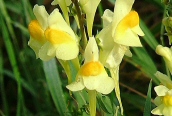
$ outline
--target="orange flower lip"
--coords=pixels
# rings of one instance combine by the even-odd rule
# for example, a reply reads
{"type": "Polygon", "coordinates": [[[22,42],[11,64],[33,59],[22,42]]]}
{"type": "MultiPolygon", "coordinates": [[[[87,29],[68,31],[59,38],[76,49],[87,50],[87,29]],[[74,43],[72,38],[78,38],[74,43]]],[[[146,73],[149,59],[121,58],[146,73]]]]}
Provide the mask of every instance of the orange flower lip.
{"type": "Polygon", "coordinates": [[[44,32],[39,23],[37,20],[32,20],[29,25],[28,27],[30,35],[34,38],[33,39],[37,40],[41,42],[44,41],[44,32]]]}
{"type": "Polygon", "coordinates": [[[73,40],[71,36],[67,33],[63,31],[54,29],[47,29],[45,32],[45,36],[47,40],[51,42],[53,44],[60,44],[64,43],[73,42],[73,40]]]}
{"type": "Polygon", "coordinates": [[[119,27],[123,30],[127,30],[128,28],[132,28],[138,25],[139,25],[139,17],[137,12],[135,11],[130,11],[129,14],[124,17],[119,24],[118,27],[119,29],[119,27]]]}
{"type": "Polygon", "coordinates": [[[104,72],[104,67],[103,67],[101,63],[100,65],[100,63],[96,61],[97,62],[92,61],[90,62],[85,64],[81,67],[80,74],[84,76],[95,76],[99,75],[103,70],[104,72]]]}
{"type": "Polygon", "coordinates": [[[167,95],[165,96],[164,96],[162,100],[163,100],[163,103],[167,106],[172,106],[172,96],[168,95],[167,95]]]}
{"type": "Polygon", "coordinates": [[[122,20],[126,20],[126,22],[130,28],[134,27],[139,24],[139,17],[137,12],[135,11],[130,11],[130,13],[122,20]]]}

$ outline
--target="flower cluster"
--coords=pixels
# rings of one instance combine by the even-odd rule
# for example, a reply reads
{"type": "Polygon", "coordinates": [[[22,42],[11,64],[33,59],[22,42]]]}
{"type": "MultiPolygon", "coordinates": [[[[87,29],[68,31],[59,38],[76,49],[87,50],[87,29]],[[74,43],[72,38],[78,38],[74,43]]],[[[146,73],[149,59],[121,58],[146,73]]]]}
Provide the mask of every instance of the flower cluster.
{"type": "MultiPolygon", "coordinates": [[[[157,95],[157,96],[154,101],[154,102],[157,107],[152,110],[151,113],[157,115],[172,116],[172,82],[171,78],[172,72],[172,47],[167,47],[160,45],[159,44],[156,48],[156,53],[162,57],[165,62],[166,69],[167,75],[164,74],[158,71],[155,74],[155,75],[160,82],[160,85],[156,86],[154,89],[157,95]]],[[[167,16],[168,17],[164,17],[162,21],[162,23],[166,31],[166,34],[164,35],[167,35],[169,40],[169,45],[171,45],[172,41],[172,16],[171,18],[168,14],[167,16]]],[[[172,2],[163,0],[162,2],[166,5],[171,5],[171,3],[172,2]]],[[[169,14],[168,13],[168,9],[166,13],[169,14]]]]}
{"type": "MultiPolygon", "coordinates": [[[[151,111],[151,113],[157,115],[172,116],[172,82],[170,78],[166,75],[158,71],[155,74],[156,77],[158,78],[162,85],[156,86],[154,89],[157,95],[157,96],[154,101],[154,102],[157,107],[151,111]]],[[[172,74],[172,52],[171,48],[165,47],[161,46],[163,45],[158,45],[156,48],[156,53],[161,56],[162,56],[171,74],[172,74]]]]}
{"type": "MultiPolygon", "coordinates": [[[[75,81],[66,86],[70,91],[79,91],[85,89],[88,91],[89,96],[96,97],[93,93],[98,92],[103,94],[107,94],[111,93],[114,88],[121,108],[121,113],[123,113],[122,102],[121,104],[119,85],[119,77],[118,75],[119,71],[119,67],[124,55],[132,56],[129,47],[143,47],[138,36],[145,36],[139,25],[139,17],[136,11],[132,10],[132,6],[135,0],[116,0],[114,10],[113,12],[107,9],[104,13],[102,17],[103,23],[103,28],[98,34],[93,36],[92,33],[93,23],[96,10],[101,0],[54,0],[51,5],[59,5],[63,13],[63,16],[56,7],[52,12],[53,13],[48,14],[44,6],[35,5],[33,9],[34,14],[37,19],[31,21],[28,28],[30,33],[30,39],[28,44],[34,51],[37,57],[44,61],[48,61],[55,57],[60,61],[64,69],[66,68],[65,61],[77,59],[78,61],[82,61],[78,58],[84,58],[84,63],[80,62],[78,72],[75,81]],[[76,15],[74,17],[83,36],[78,35],[74,32],[70,26],[69,13],[72,10],[68,8],[78,10],[76,15]],[[80,17],[83,13],[86,15],[87,30],[80,28],[84,28],[82,24],[84,20],[80,17]],[[81,41],[86,37],[86,32],[88,35],[88,41],[81,41]],[[106,73],[105,66],[107,70],[109,70],[110,74],[106,73]],[[79,52],[84,50],[84,54],[79,52]],[[86,44],[86,47],[81,46],[86,44]],[[71,7],[67,7],[70,5],[71,7]],[[82,48],[82,50],[79,49],[82,48]]],[[[95,104],[90,106],[90,115],[95,116],[95,104]],[[93,108],[94,110],[91,110],[93,108]]],[[[69,70],[65,70],[67,74],[71,75],[69,70]]]]}

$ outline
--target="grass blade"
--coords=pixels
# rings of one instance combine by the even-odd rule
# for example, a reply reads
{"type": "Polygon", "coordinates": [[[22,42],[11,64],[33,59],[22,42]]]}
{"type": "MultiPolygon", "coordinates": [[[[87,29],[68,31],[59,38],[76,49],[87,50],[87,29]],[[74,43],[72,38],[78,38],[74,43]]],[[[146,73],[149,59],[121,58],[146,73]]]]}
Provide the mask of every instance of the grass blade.
{"type": "Polygon", "coordinates": [[[147,98],[145,103],[144,112],[144,116],[151,116],[151,93],[152,83],[152,79],[149,84],[149,86],[147,94],[147,98]]]}
{"type": "MultiPolygon", "coordinates": [[[[17,83],[18,89],[17,87],[18,92],[18,96],[17,111],[17,116],[21,116],[22,108],[25,108],[23,107],[24,105],[22,92],[21,83],[21,79],[19,69],[17,63],[15,54],[13,45],[10,38],[9,33],[9,32],[6,25],[5,26],[5,22],[3,18],[3,17],[0,17],[1,29],[2,34],[4,41],[5,45],[8,55],[10,62],[10,63],[12,66],[13,72],[15,76],[17,83]]],[[[1,16],[4,16],[2,14],[1,14],[1,16]]]]}
{"type": "Polygon", "coordinates": [[[155,49],[158,44],[158,42],[157,42],[155,37],[148,28],[145,23],[141,20],[140,22],[140,26],[143,31],[145,35],[144,34],[143,38],[152,49],[155,50],[155,49]]]}
{"type": "Polygon", "coordinates": [[[62,85],[58,71],[56,64],[56,63],[55,59],[53,59],[51,60],[43,63],[44,70],[46,77],[47,82],[50,92],[51,95],[53,99],[55,105],[57,109],[60,114],[60,116],[65,116],[66,111],[67,113],[67,108],[65,100],[64,95],[62,88],[62,86],[60,85],[62,85]]]}
{"type": "Polygon", "coordinates": [[[0,48],[0,91],[2,99],[2,107],[4,111],[4,113],[8,116],[9,114],[8,103],[7,102],[5,89],[4,84],[4,82],[3,69],[4,71],[3,66],[3,58],[2,51],[0,48]]]}

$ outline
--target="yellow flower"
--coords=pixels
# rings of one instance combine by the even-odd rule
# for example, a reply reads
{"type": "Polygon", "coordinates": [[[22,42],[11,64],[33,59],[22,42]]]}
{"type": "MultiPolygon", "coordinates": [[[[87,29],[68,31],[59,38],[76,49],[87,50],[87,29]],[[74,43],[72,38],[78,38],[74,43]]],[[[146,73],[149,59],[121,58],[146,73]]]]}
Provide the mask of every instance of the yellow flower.
{"type": "Polygon", "coordinates": [[[171,77],[169,77],[166,75],[158,71],[155,73],[155,75],[159,80],[161,83],[162,84],[167,87],[167,88],[172,89],[172,82],[170,78],[171,77]]]}
{"type": "Polygon", "coordinates": [[[80,5],[82,9],[86,14],[86,16],[87,26],[88,34],[91,38],[92,34],[92,30],[94,18],[96,11],[97,8],[99,3],[100,3],[101,0],[79,0],[80,5]]]}
{"type": "Polygon", "coordinates": [[[72,3],[71,0],[55,0],[50,4],[55,5],[59,4],[60,6],[61,7],[60,3],[61,4],[65,4],[63,5],[68,6],[72,3]]]}
{"type": "Polygon", "coordinates": [[[162,85],[158,85],[160,86],[156,86],[154,89],[157,95],[159,95],[155,98],[154,102],[157,107],[151,111],[152,114],[157,115],[172,116],[172,89],[168,89],[168,88],[162,85]]]}
{"type": "Polygon", "coordinates": [[[104,25],[103,24],[104,27],[97,36],[97,39],[98,37],[100,41],[100,45],[102,49],[100,52],[100,60],[106,67],[111,68],[117,67],[120,63],[121,62],[124,55],[124,54],[130,56],[132,55],[129,49],[129,46],[138,47],[142,46],[138,35],[143,36],[144,34],[140,28],[139,25],[139,17],[137,12],[131,10],[134,0],[116,0],[115,4],[114,13],[109,10],[105,10],[105,11],[102,17],[104,25]]]}
{"type": "Polygon", "coordinates": [[[99,62],[98,52],[98,48],[95,40],[94,37],[90,37],[89,41],[86,47],[84,57],[85,57],[85,61],[83,65],[80,69],[78,73],[77,80],[77,81],[70,84],[66,86],[69,90],[73,91],[77,91],[81,90],[85,88],[89,90],[95,90],[103,94],[107,94],[111,92],[114,88],[114,80],[112,78],[108,77],[108,75],[105,70],[103,65],[99,62]]]}
{"type": "Polygon", "coordinates": [[[69,24],[69,20],[68,11],[68,6],[72,3],[71,0],[55,0],[50,4],[55,5],[59,4],[60,7],[63,13],[67,23],[69,24]]]}
{"type": "Polygon", "coordinates": [[[171,73],[172,75],[172,48],[164,47],[162,45],[158,45],[156,48],[156,52],[157,54],[162,56],[164,59],[167,66],[171,73]]]}
{"type": "Polygon", "coordinates": [[[33,11],[35,15],[37,20],[33,20],[29,25],[30,39],[28,44],[35,52],[36,56],[44,61],[47,61],[56,56],[59,59],[66,60],[70,60],[76,58],[78,54],[79,50],[78,46],[77,39],[73,31],[64,20],[62,16],[59,12],[58,9],[56,9],[49,15],[45,9],[45,7],[43,6],[34,5],[33,11]]]}

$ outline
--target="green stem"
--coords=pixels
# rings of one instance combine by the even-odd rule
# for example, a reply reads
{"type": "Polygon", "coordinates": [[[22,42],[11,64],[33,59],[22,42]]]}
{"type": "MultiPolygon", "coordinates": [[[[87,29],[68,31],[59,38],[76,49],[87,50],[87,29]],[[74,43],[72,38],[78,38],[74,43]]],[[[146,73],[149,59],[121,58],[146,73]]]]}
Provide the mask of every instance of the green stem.
{"type": "MultiPolygon", "coordinates": [[[[8,106],[5,92],[4,83],[3,69],[3,58],[2,51],[0,48],[0,65],[1,63],[0,68],[0,89],[2,100],[2,106],[6,115],[8,116],[9,114],[8,106]]],[[[2,114],[2,116],[6,116],[4,115],[2,114]]]]}
{"type": "Polygon", "coordinates": [[[94,90],[88,90],[89,100],[89,106],[90,112],[90,116],[96,116],[96,91],[94,90]]]}
{"type": "MultiPolygon", "coordinates": [[[[103,12],[105,12],[103,10],[102,3],[99,3],[98,7],[99,15],[102,16],[103,16],[103,12]]],[[[103,21],[101,19],[101,27],[103,27],[103,21]]]]}
{"type": "Polygon", "coordinates": [[[80,68],[80,65],[78,57],[74,59],[73,58],[72,63],[73,63],[76,70],[78,72],[80,68]]]}
{"type": "Polygon", "coordinates": [[[76,12],[78,19],[80,28],[81,36],[81,43],[82,49],[85,49],[87,43],[87,39],[84,26],[84,20],[81,10],[79,6],[78,0],[72,0],[72,1],[75,6],[76,12]]]}
{"type": "Polygon", "coordinates": [[[70,64],[71,63],[72,63],[77,73],[78,71],[80,67],[80,66],[79,62],[78,57],[72,60],[70,61],[72,62],[68,61],[64,61],[59,59],[58,60],[63,68],[64,68],[66,74],[68,78],[68,84],[72,83],[72,77],[75,77],[72,75],[74,75],[71,69],[70,64]]]}
{"type": "MultiPolygon", "coordinates": [[[[164,37],[164,31],[165,31],[163,23],[161,25],[160,36],[161,44],[164,45],[164,40],[163,35],[164,37]]],[[[167,6],[165,6],[163,14],[163,18],[162,18],[163,20],[166,16],[166,10],[167,6]]]]}
{"type": "Polygon", "coordinates": [[[67,6],[65,0],[61,0],[59,1],[60,3],[59,4],[61,8],[65,19],[68,25],[70,25],[69,17],[68,12],[67,6]]]}
{"type": "Polygon", "coordinates": [[[24,104],[22,91],[21,82],[21,78],[19,70],[17,63],[16,57],[15,54],[13,45],[9,36],[9,33],[6,25],[4,24],[6,23],[3,18],[2,16],[0,19],[0,21],[2,25],[1,28],[2,26],[1,30],[2,32],[5,45],[7,51],[11,66],[12,66],[13,72],[16,79],[18,89],[17,87],[18,96],[17,109],[17,114],[15,115],[20,116],[21,116],[21,112],[23,111],[24,113],[24,104]]]}
{"type": "Polygon", "coordinates": [[[64,61],[59,59],[58,60],[64,69],[68,79],[68,84],[72,83],[72,76],[70,68],[68,61],[64,61]]]}
{"type": "MultiPolygon", "coordinates": [[[[165,45],[164,42],[164,37],[163,37],[165,30],[165,28],[162,22],[161,26],[160,35],[161,44],[164,46],[165,45]]],[[[167,8],[169,6],[165,6],[163,14],[163,18],[162,18],[163,20],[166,16],[167,8]]],[[[166,64],[165,63],[166,74],[170,77],[171,77],[170,73],[166,64]]],[[[169,42],[171,45],[171,41],[169,37],[169,42]]]]}

